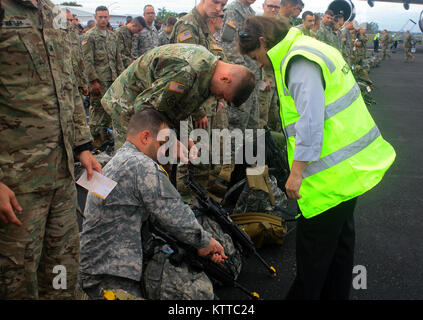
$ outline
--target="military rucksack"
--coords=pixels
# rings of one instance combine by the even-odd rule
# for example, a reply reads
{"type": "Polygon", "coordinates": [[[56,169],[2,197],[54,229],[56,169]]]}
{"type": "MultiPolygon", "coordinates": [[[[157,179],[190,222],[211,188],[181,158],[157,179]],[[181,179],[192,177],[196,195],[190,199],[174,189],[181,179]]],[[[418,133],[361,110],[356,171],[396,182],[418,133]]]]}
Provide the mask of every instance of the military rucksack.
{"type": "Polygon", "coordinates": [[[250,237],[254,244],[256,248],[261,248],[265,244],[277,244],[281,245],[283,243],[285,235],[287,234],[287,225],[283,223],[282,218],[274,216],[269,214],[261,213],[245,213],[241,214],[232,214],[231,219],[245,231],[250,237]]]}
{"type": "Polygon", "coordinates": [[[265,244],[282,244],[287,231],[287,226],[283,217],[287,210],[288,202],[285,193],[278,187],[276,178],[270,175],[267,166],[263,168],[247,168],[245,184],[231,215],[231,219],[245,231],[250,237],[256,248],[260,248],[265,244]]]}

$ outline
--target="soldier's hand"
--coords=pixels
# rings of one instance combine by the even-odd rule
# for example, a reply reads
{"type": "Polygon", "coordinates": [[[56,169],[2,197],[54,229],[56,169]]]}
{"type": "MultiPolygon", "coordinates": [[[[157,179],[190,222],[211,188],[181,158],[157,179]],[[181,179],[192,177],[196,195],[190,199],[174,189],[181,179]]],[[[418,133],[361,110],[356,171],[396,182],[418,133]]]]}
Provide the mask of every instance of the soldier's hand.
{"type": "Polygon", "coordinates": [[[190,158],[192,160],[196,160],[199,152],[194,142],[190,137],[188,141],[188,146],[190,158]]]}
{"type": "Polygon", "coordinates": [[[18,226],[22,226],[22,222],[15,216],[14,210],[21,212],[22,209],[17,200],[13,191],[4,184],[0,182],[0,221],[5,224],[12,223],[18,226]]]}
{"type": "Polygon", "coordinates": [[[266,86],[265,91],[270,91],[271,89],[271,84],[269,80],[266,82],[266,86]]]}
{"type": "Polygon", "coordinates": [[[189,161],[188,155],[189,153],[187,148],[183,143],[178,140],[177,139],[176,150],[176,156],[182,163],[187,164],[189,161]]]}
{"type": "Polygon", "coordinates": [[[205,117],[201,119],[196,121],[195,124],[195,128],[206,129],[208,128],[208,120],[206,115],[205,117]]]}
{"type": "Polygon", "coordinates": [[[101,84],[96,80],[92,82],[91,83],[91,92],[96,95],[101,95],[102,91],[101,84]]]}
{"type": "Polygon", "coordinates": [[[222,110],[224,109],[225,105],[222,101],[219,101],[216,107],[216,113],[218,113],[222,110]]]}
{"type": "Polygon", "coordinates": [[[209,257],[213,262],[218,263],[224,263],[227,258],[226,254],[225,256],[224,250],[220,243],[213,238],[211,238],[208,246],[200,249],[198,251],[198,255],[204,257],[209,256],[209,257]]]}
{"type": "Polygon", "coordinates": [[[87,179],[90,181],[93,175],[93,170],[97,171],[98,173],[102,173],[102,169],[100,164],[97,160],[91,153],[91,152],[87,150],[82,152],[78,155],[78,159],[81,163],[83,167],[87,170],[87,179]]]}

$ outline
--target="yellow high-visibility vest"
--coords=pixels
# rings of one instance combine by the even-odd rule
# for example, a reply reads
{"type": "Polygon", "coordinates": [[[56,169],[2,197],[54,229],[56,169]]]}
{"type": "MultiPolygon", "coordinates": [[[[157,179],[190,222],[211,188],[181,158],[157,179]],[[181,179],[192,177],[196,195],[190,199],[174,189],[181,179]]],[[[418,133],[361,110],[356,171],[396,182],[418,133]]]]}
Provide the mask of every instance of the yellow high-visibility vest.
{"type": "Polygon", "coordinates": [[[338,50],[324,43],[302,34],[298,28],[291,28],[286,37],[267,53],[273,65],[279,98],[281,103],[280,113],[283,127],[287,140],[287,148],[289,164],[292,168],[296,139],[295,125],[300,117],[290,93],[285,79],[287,67],[292,58],[299,55],[304,57],[320,66],[325,83],[325,116],[323,142],[320,159],[316,161],[309,162],[303,174],[303,180],[299,193],[303,196],[297,202],[305,218],[311,218],[343,202],[363,194],[379,183],[385,173],[392,164],[396,156],[395,151],[391,145],[383,139],[379,130],[367,109],[359,88],[347,63],[338,50]]]}

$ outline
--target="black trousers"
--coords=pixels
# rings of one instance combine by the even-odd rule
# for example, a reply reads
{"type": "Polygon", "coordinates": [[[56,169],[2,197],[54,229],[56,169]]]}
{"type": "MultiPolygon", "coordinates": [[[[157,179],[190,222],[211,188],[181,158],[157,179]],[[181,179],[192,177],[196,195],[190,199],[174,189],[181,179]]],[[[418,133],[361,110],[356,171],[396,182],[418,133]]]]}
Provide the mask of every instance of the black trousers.
{"type": "Polygon", "coordinates": [[[305,219],[302,215],[297,222],[296,241],[296,252],[297,272],[295,280],[288,293],[286,299],[291,300],[316,300],[320,299],[343,300],[349,299],[352,282],[352,273],[354,256],[355,238],[354,216],[353,215],[357,200],[356,197],[324,212],[317,216],[310,219],[305,219]]]}
{"type": "Polygon", "coordinates": [[[374,40],[374,52],[378,52],[379,46],[379,41],[378,40],[374,40]]]}

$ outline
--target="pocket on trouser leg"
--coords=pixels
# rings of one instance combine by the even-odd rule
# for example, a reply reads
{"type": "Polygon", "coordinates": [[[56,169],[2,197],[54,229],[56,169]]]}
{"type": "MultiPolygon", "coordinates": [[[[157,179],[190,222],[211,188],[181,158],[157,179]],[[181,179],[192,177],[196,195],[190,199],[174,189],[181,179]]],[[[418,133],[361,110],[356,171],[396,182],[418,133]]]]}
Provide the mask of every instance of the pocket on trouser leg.
{"type": "Polygon", "coordinates": [[[76,215],[76,190],[73,182],[70,180],[62,187],[58,188],[55,192],[54,197],[51,203],[50,210],[47,220],[43,245],[43,253],[41,257],[38,272],[40,298],[49,299],[72,299],[75,292],[79,262],[79,242],[78,227],[76,215]]]}
{"type": "Polygon", "coordinates": [[[16,245],[16,243],[9,243],[0,239],[0,300],[9,299],[15,299],[36,298],[34,297],[29,297],[27,291],[27,286],[25,274],[25,268],[24,261],[25,249],[16,245]]]}
{"type": "Polygon", "coordinates": [[[172,265],[167,258],[164,264],[161,284],[160,295],[160,300],[212,300],[214,297],[213,286],[210,280],[205,273],[191,270],[185,262],[178,266],[172,265]]]}
{"type": "Polygon", "coordinates": [[[157,252],[146,265],[143,275],[143,285],[145,293],[147,299],[158,300],[160,299],[161,284],[162,280],[163,272],[164,265],[168,255],[162,252],[157,252]]]}

